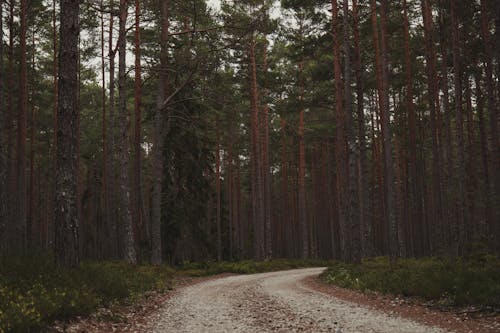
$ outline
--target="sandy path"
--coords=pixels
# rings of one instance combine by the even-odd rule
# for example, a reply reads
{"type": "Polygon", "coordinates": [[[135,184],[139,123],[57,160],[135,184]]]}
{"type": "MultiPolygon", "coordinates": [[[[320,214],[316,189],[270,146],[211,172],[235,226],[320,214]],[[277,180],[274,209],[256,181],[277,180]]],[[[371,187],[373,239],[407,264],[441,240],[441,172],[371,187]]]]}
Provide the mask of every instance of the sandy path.
{"type": "Polygon", "coordinates": [[[442,330],[424,326],[411,321],[379,312],[320,293],[306,286],[301,282],[306,278],[320,274],[324,268],[312,268],[251,275],[232,276],[205,282],[184,288],[166,302],[158,313],[151,320],[151,332],[335,332],[340,329],[341,333],[362,333],[366,332],[395,333],[431,333],[446,332],[442,330]]]}

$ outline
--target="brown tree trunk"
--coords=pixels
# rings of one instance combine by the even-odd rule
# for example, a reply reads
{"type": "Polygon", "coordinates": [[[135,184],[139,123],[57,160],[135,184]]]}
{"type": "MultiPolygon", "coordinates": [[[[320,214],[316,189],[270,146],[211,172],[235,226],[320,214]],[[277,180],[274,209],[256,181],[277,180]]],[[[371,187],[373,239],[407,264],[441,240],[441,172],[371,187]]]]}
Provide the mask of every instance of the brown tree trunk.
{"type": "Polygon", "coordinates": [[[119,119],[117,147],[117,154],[120,173],[118,179],[119,191],[118,215],[122,232],[121,231],[122,245],[122,258],[128,263],[135,264],[137,260],[134,242],[133,228],[132,223],[130,189],[128,166],[129,156],[129,135],[128,124],[129,116],[127,108],[126,69],[126,25],[128,10],[128,0],[120,0],[120,11],[118,48],[119,56],[118,105],[119,119]]]}
{"type": "Polygon", "coordinates": [[[399,252],[398,249],[397,226],[395,203],[393,151],[392,144],[392,138],[390,122],[389,87],[389,53],[388,46],[387,17],[387,0],[382,0],[381,3],[381,57],[383,95],[378,97],[382,99],[383,108],[381,111],[381,121],[383,136],[383,149],[385,165],[384,170],[384,175],[386,199],[386,213],[388,221],[388,234],[391,261],[393,264],[399,252]]]}
{"type": "MultiPolygon", "coordinates": [[[[273,255],[272,250],[272,242],[271,199],[271,175],[269,161],[269,107],[266,101],[263,104],[262,131],[262,171],[263,189],[265,216],[264,224],[265,242],[265,259],[271,259],[273,255]]],[[[267,75],[268,66],[267,61],[267,41],[263,48],[263,59],[264,57],[263,69],[264,75],[267,75]]],[[[264,87],[264,98],[267,98],[267,87],[264,87]]]]}
{"type": "MultiPolygon", "coordinates": [[[[497,235],[493,242],[497,244],[500,243],[500,236],[498,236],[500,229],[495,229],[495,223],[498,227],[500,216],[498,212],[500,208],[500,176],[493,170],[499,170],[500,164],[498,154],[500,154],[498,130],[498,104],[500,102],[495,100],[495,87],[493,75],[493,56],[492,51],[494,48],[492,44],[489,27],[488,4],[487,0],[481,0],[481,32],[484,45],[484,61],[486,65],[486,83],[490,131],[489,144],[491,152],[490,162],[488,168],[492,171],[492,178],[490,182],[488,171],[486,169],[486,182],[487,190],[486,194],[487,200],[487,209],[488,213],[487,218],[488,224],[490,228],[490,235],[497,235]],[[493,204],[493,209],[488,208],[493,204]]],[[[496,7],[497,15],[496,20],[497,50],[497,66],[500,70],[500,64],[498,64],[500,51],[500,23],[500,3],[496,0],[496,7]]],[[[500,96],[500,83],[499,85],[498,96],[500,96]]]]}
{"type": "Polygon", "coordinates": [[[116,168],[116,149],[115,151],[116,135],[115,104],[115,56],[116,54],[114,46],[114,15],[113,11],[115,11],[114,0],[110,0],[110,9],[111,11],[109,25],[109,59],[109,116],[107,122],[107,133],[109,134],[107,139],[107,157],[106,178],[107,182],[106,187],[107,192],[106,203],[107,205],[105,215],[108,235],[109,255],[111,259],[119,259],[120,246],[118,232],[117,218],[116,217],[117,213],[116,168]]]}
{"type": "Polygon", "coordinates": [[[18,131],[17,140],[17,195],[16,224],[16,238],[17,242],[14,244],[15,248],[22,250],[26,249],[26,243],[27,213],[28,209],[27,204],[26,164],[26,147],[27,125],[28,101],[27,61],[27,48],[26,44],[27,34],[27,15],[28,7],[27,0],[21,0],[21,9],[20,54],[20,79],[19,95],[20,101],[17,127],[18,131]]]}
{"type": "Polygon", "coordinates": [[[299,65],[299,103],[301,108],[299,118],[299,129],[298,133],[299,143],[299,162],[298,185],[298,199],[300,238],[301,242],[300,243],[301,248],[300,253],[300,258],[306,259],[310,257],[309,248],[309,230],[307,216],[306,193],[305,182],[306,160],[305,151],[304,128],[304,93],[303,70],[304,63],[302,61],[299,65]]]}
{"type": "Polygon", "coordinates": [[[359,199],[360,227],[362,251],[363,255],[368,257],[373,254],[373,241],[372,228],[370,220],[369,197],[369,169],[367,153],[366,130],[364,108],[363,64],[362,63],[360,41],[358,0],[353,0],[353,27],[355,60],[356,82],[357,108],[357,116],[359,143],[359,171],[358,175],[359,193],[359,199]]]}
{"type": "Polygon", "coordinates": [[[424,26],[426,50],[426,68],[428,87],[428,100],[430,112],[430,120],[432,135],[432,215],[435,220],[432,227],[431,232],[433,240],[431,245],[434,249],[439,243],[443,220],[442,205],[441,180],[440,144],[439,123],[439,100],[437,81],[436,56],[434,44],[432,36],[434,31],[432,17],[432,9],[429,0],[422,0],[422,7],[424,26]]]}
{"type": "Polygon", "coordinates": [[[7,198],[6,194],[7,186],[7,168],[8,170],[6,159],[6,145],[7,139],[5,130],[8,126],[5,121],[6,119],[6,110],[4,107],[4,77],[3,62],[4,58],[3,43],[3,1],[0,0],[0,40],[2,41],[0,44],[0,64],[3,64],[0,67],[0,254],[3,254],[5,250],[6,242],[7,212],[7,198]]]}
{"type": "Polygon", "coordinates": [[[164,166],[163,149],[166,132],[164,128],[167,122],[168,111],[162,107],[163,101],[167,98],[169,89],[168,84],[168,57],[169,11],[169,2],[165,0],[160,3],[161,34],[160,39],[161,50],[157,108],[156,108],[154,132],[153,159],[153,174],[154,182],[153,186],[152,209],[151,235],[152,243],[152,256],[151,260],[154,265],[159,265],[162,261],[162,245],[161,228],[162,210],[161,203],[164,166]]]}
{"type": "Polygon", "coordinates": [[[462,92],[462,77],[459,40],[459,24],[456,9],[455,1],[451,1],[451,10],[453,33],[452,41],[453,47],[454,86],[455,98],[456,130],[456,146],[457,158],[455,167],[456,197],[455,203],[456,221],[452,231],[455,236],[454,243],[455,248],[453,254],[457,255],[461,253],[464,245],[464,233],[465,219],[467,215],[466,210],[465,185],[464,184],[466,178],[465,167],[465,154],[464,150],[463,123],[462,92]]]}
{"type": "Polygon", "coordinates": [[[142,158],[141,135],[141,128],[142,112],[141,108],[142,100],[142,85],[141,50],[140,17],[141,13],[140,0],[135,0],[135,64],[134,97],[135,120],[134,133],[134,158],[133,187],[132,191],[134,200],[133,209],[135,244],[138,245],[140,239],[142,242],[142,228],[143,222],[142,201],[142,187],[141,172],[142,158]]]}
{"type": "Polygon", "coordinates": [[[221,183],[220,176],[221,178],[220,161],[220,137],[221,136],[217,135],[217,145],[215,157],[216,159],[216,172],[215,177],[216,177],[215,181],[216,193],[216,222],[217,236],[216,234],[217,240],[217,261],[222,261],[222,238],[221,215],[221,183]]]}
{"type": "MultiPolygon", "coordinates": [[[[105,43],[104,20],[104,2],[101,0],[100,5],[101,15],[100,13],[101,35],[101,73],[102,87],[101,91],[102,105],[102,151],[103,149],[102,158],[102,194],[101,198],[102,206],[103,220],[105,225],[108,226],[107,230],[108,234],[110,231],[108,217],[109,207],[108,198],[109,200],[108,191],[108,173],[107,168],[109,163],[107,133],[106,98],[106,79],[105,56],[105,43]]],[[[100,254],[101,256],[105,253],[105,258],[110,256],[109,245],[105,252],[100,254]]]]}
{"type": "Polygon", "coordinates": [[[259,114],[258,110],[259,100],[257,82],[257,69],[255,55],[256,41],[253,35],[249,46],[250,66],[250,83],[251,89],[250,93],[251,103],[251,153],[252,175],[252,212],[254,239],[254,257],[261,260],[265,258],[264,237],[264,223],[265,217],[263,203],[263,188],[261,166],[261,153],[259,121],[259,114]]]}
{"type": "MultiPolygon", "coordinates": [[[[36,118],[34,102],[35,100],[35,91],[32,86],[30,90],[31,99],[30,116],[31,120],[30,129],[30,150],[29,173],[29,191],[28,202],[29,200],[28,208],[29,206],[27,221],[27,247],[30,248],[37,247],[34,243],[37,238],[35,234],[35,181],[35,168],[36,146],[35,138],[36,118]]],[[[33,48],[31,63],[31,68],[34,73],[35,70],[35,54],[36,50],[35,39],[35,32],[33,29],[32,38],[32,50],[33,48]]]]}
{"type": "Polygon", "coordinates": [[[351,79],[350,41],[349,0],[343,0],[343,9],[344,59],[344,85],[345,107],[345,133],[347,141],[348,155],[346,162],[348,162],[348,222],[349,220],[348,230],[350,242],[350,252],[349,256],[350,261],[357,263],[361,263],[360,222],[360,208],[358,204],[359,197],[358,180],[358,169],[357,162],[359,158],[359,151],[355,134],[354,113],[352,102],[351,79]]]}
{"type": "Polygon", "coordinates": [[[60,266],[73,267],[79,265],[79,250],[77,204],[78,154],[77,148],[78,144],[78,55],[79,21],[79,0],[61,0],[60,15],[61,19],[59,57],[59,79],[58,114],[59,124],[57,132],[58,145],[57,150],[57,158],[55,202],[55,249],[56,261],[60,266]]]}
{"type": "Polygon", "coordinates": [[[404,30],[405,58],[406,97],[406,106],[408,117],[409,141],[409,150],[408,155],[410,174],[410,178],[409,182],[410,192],[409,199],[411,211],[409,225],[411,229],[412,239],[422,236],[418,232],[420,222],[422,224],[422,207],[418,189],[417,158],[417,148],[416,139],[417,135],[416,122],[415,106],[413,102],[414,95],[413,82],[412,60],[410,50],[409,20],[408,15],[407,1],[403,0],[404,30]]]}
{"type": "Polygon", "coordinates": [[[333,44],[335,93],[336,134],[335,157],[337,184],[338,206],[338,217],[340,229],[341,253],[343,260],[350,261],[349,257],[351,252],[350,245],[350,240],[349,219],[347,206],[349,202],[349,186],[347,166],[347,158],[345,119],[345,113],[342,102],[343,102],[341,68],[341,25],[339,21],[339,8],[336,0],[332,0],[332,30],[334,38],[333,44]]]}

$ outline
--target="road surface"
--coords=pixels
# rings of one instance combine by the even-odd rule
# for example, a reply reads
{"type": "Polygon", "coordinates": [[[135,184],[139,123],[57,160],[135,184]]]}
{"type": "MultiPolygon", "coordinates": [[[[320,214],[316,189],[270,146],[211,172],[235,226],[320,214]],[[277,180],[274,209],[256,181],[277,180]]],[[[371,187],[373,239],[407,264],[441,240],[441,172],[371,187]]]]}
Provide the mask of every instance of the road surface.
{"type": "Polygon", "coordinates": [[[327,332],[358,333],[373,332],[388,333],[445,333],[441,329],[423,326],[409,320],[386,314],[355,304],[341,300],[314,290],[304,284],[303,280],[309,277],[319,275],[325,268],[310,268],[250,275],[230,276],[200,283],[181,289],[165,303],[151,322],[151,332],[201,332],[205,333],[218,332],[327,332]]]}

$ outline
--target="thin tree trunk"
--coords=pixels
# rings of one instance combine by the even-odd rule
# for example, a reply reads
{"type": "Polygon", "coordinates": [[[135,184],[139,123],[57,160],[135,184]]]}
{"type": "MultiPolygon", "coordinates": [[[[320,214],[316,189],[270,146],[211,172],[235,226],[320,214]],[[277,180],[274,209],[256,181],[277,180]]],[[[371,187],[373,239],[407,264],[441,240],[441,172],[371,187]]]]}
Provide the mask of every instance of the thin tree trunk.
{"type": "Polygon", "coordinates": [[[107,146],[107,164],[106,171],[107,183],[106,187],[107,191],[107,196],[106,201],[107,205],[106,214],[105,213],[109,240],[109,254],[112,259],[119,259],[120,245],[118,232],[117,217],[116,179],[116,152],[115,148],[116,136],[115,105],[115,61],[114,34],[114,1],[111,0],[110,5],[111,12],[109,24],[109,42],[108,46],[110,59],[109,64],[109,116],[107,122],[107,131],[108,135],[107,146]]]}
{"type": "MultiPolygon", "coordinates": [[[[36,239],[34,227],[35,217],[35,167],[36,145],[35,138],[36,118],[34,102],[35,100],[35,91],[33,87],[31,87],[31,99],[30,116],[31,120],[30,129],[30,145],[29,178],[29,192],[28,201],[29,201],[28,208],[29,206],[27,221],[27,247],[31,248],[35,247],[34,240],[36,239]]],[[[35,32],[33,29],[32,40],[32,50],[33,48],[31,63],[31,68],[34,73],[35,70],[35,54],[36,50],[35,39],[35,32]]]]}
{"type": "Polygon", "coordinates": [[[79,265],[79,249],[77,205],[78,160],[77,156],[78,136],[78,49],[79,27],[79,0],[61,0],[60,15],[61,19],[59,57],[59,80],[58,113],[59,125],[57,133],[58,137],[55,202],[55,249],[56,261],[60,266],[73,267],[79,265]]]}
{"type": "Polygon", "coordinates": [[[430,119],[432,135],[432,204],[433,210],[432,215],[435,219],[431,232],[433,236],[432,244],[433,249],[438,246],[441,232],[440,231],[443,221],[441,183],[440,141],[439,126],[439,101],[437,81],[436,58],[434,43],[432,38],[433,32],[432,9],[429,0],[422,0],[422,7],[424,26],[426,50],[426,67],[428,87],[428,95],[430,114],[430,119]]]}
{"type": "MultiPolygon", "coordinates": [[[[102,158],[102,197],[101,195],[103,218],[105,226],[106,225],[108,234],[111,230],[109,227],[109,211],[108,178],[108,166],[109,164],[107,132],[108,130],[107,126],[106,105],[106,79],[105,56],[105,43],[104,20],[104,2],[101,0],[100,5],[101,12],[100,16],[101,32],[101,72],[102,88],[101,92],[102,104],[102,151],[103,149],[102,158]]],[[[109,251],[110,245],[106,250],[105,257],[111,257],[111,252],[109,251]]],[[[104,253],[100,253],[101,257],[104,253]]],[[[108,239],[112,241],[112,238],[108,239]]]]}
{"type": "Polygon", "coordinates": [[[169,89],[168,84],[168,45],[169,23],[169,2],[165,0],[160,3],[161,23],[161,37],[160,44],[161,48],[159,80],[157,108],[156,107],[154,134],[153,159],[153,173],[154,183],[153,187],[151,235],[152,241],[152,258],[151,260],[154,265],[159,265],[162,261],[162,242],[161,231],[162,209],[162,189],[164,166],[163,149],[166,132],[164,128],[167,122],[168,112],[162,108],[163,102],[167,97],[169,89]]]}
{"type": "Polygon", "coordinates": [[[392,144],[392,138],[390,122],[389,87],[389,53],[388,46],[387,17],[387,0],[381,0],[381,55],[383,95],[378,97],[382,99],[383,110],[381,110],[382,130],[384,134],[383,142],[385,167],[384,168],[384,175],[386,199],[386,209],[389,229],[388,233],[391,262],[394,263],[398,254],[397,223],[395,204],[393,151],[392,144]]]}
{"type": "Polygon", "coordinates": [[[337,177],[338,213],[341,239],[341,248],[342,258],[347,261],[350,261],[351,250],[350,247],[350,238],[351,234],[349,228],[349,218],[347,206],[349,202],[349,187],[347,164],[347,159],[345,118],[345,112],[343,106],[341,67],[341,25],[339,21],[339,8],[336,0],[332,0],[332,25],[334,40],[333,54],[334,58],[335,101],[336,129],[335,162],[336,163],[337,177]]]}
{"type": "Polygon", "coordinates": [[[17,140],[17,198],[16,221],[16,238],[18,241],[15,247],[22,250],[26,249],[27,225],[27,214],[28,209],[27,204],[26,164],[26,147],[27,125],[28,101],[27,60],[27,48],[26,44],[27,34],[27,15],[28,7],[27,0],[21,0],[21,20],[20,43],[20,82],[19,93],[20,101],[17,127],[18,131],[17,140]]]}
{"type": "Polygon", "coordinates": [[[6,119],[6,110],[4,107],[4,77],[3,62],[4,58],[3,43],[3,1],[0,0],[0,40],[2,41],[0,44],[0,64],[3,64],[0,67],[0,254],[3,254],[6,246],[6,240],[7,212],[7,198],[6,194],[7,186],[7,173],[6,153],[5,155],[7,138],[5,134],[6,133],[5,129],[8,126],[5,121],[6,119]]]}
{"type": "Polygon", "coordinates": [[[360,42],[358,0],[353,0],[353,27],[355,60],[356,82],[357,108],[357,116],[359,143],[359,177],[358,181],[359,187],[359,204],[361,237],[362,251],[363,255],[368,257],[373,254],[372,229],[370,221],[369,198],[369,188],[368,184],[369,174],[369,170],[367,152],[366,131],[364,107],[363,67],[362,62],[360,42]]]}
{"type": "Polygon", "coordinates": [[[416,122],[415,106],[413,102],[414,94],[413,80],[412,61],[410,50],[410,42],[409,25],[407,1],[403,0],[404,30],[405,58],[406,97],[406,105],[408,116],[409,142],[409,153],[408,151],[410,174],[410,178],[409,182],[410,192],[409,200],[412,213],[410,215],[411,220],[409,224],[412,231],[413,238],[419,237],[418,231],[418,226],[422,221],[422,209],[420,195],[419,197],[417,174],[417,148],[416,139],[417,135],[416,122]]]}
{"type": "Polygon", "coordinates": [[[358,169],[357,162],[359,158],[359,150],[357,146],[352,102],[351,79],[350,39],[349,4],[348,0],[343,0],[343,9],[344,59],[344,85],[345,107],[345,134],[347,139],[348,155],[347,159],[348,165],[348,212],[350,247],[350,260],[355,263],[361,263],[360,225],[360,208],[358,204],[359,197],[358,180],[358,169]]]}
{"type": "Polygon", "coordinates": [[[132,225],[130,189],[128,166],[129,156],[129,139],[128,120],[129,116],[127,108],[126,69],[126,26],[128,10],[128,0],[120,0],[120,9],[119,32],[118,46],[119,56],[118,104],[119,118],[119,134],[117,142],[117,154],[119,166],[119,195],[118,214],[122,231],[121,235],[122,239],[122,255],[124,260],[129,263],[136,264],[137,260],[134,244],[133,226],[132,225]]]}
{"type": "Polygon", "coordinates": [[[259,100],[257,82],[257,72],[255,55],[256,41],[253,35],[249,46],[250,63],[250,81],[251,89],[250,93],[251,103],[251,153],[252,175],[252,212],[254,239],[254,256],[258,259],[263,259],[265,255],[264,242],[264,221],[265,217],[263,203],[263,189],[261,167],[261,154],[259,117],[258,110],[259,100]]]}
{"type": "Polygon", "coordinates": [[[309,230],[307,216],[306,194],[305,183],[306,160],[305,151],[304,128],[304,93],[303,70],[304,63],[302,61],[299,65],[299,102],[301,108],[299,118],[299,129],[298,133],[299,143],[299,163],[298,186],[298,198],[299,220],[299,224],[301,239],[301,249],[300,254],[301,258],[306,259],[310,257],[309,248],[309,230]]]}
{"type": "Polygon", "coordinates": [[[455,236],[454,245],[455,245],[454,254],[459,255],[462,250],[464,239],[464,233],[465,217],[467,216],[466,209],[465,187],[464,184],[466,178],[465,167],[465,155],[464,151],[463,124],[462,93],[462,85],[459,38],[459,25],[456,10],[455,1],[451,1],[451,11],[453,31],[453,39],[452,37],[453,51],[454,83],[455,99],[456,129],[456,144],[457,158],[455,167],[456,187],[457,194],[455,202],[456,220],[455,225],[452,231],[455,236]]]}
{"type": "Polygon", "coordinates": [[[142,187],[141,170],[142,162],[141,131],[142,109],[141,111],[142,97],[142,85],[141,48],[140,17],[141,13],[140,0],[135,0],[135,64],[134,97],[135,118],[134,137],[134,158],[133,195],[134,201],[133,210],[134,226],[135,244],[138,245],[140,240],[142,241],[143,212],[142,211],[142,187]]]}
{"type": "MultiPolygon", "coordinates": [[[[492,239],[497,245],[500,241],[500,236],[498,236],[500,228],[495,230],[495,224],[499,225],[500,216],[498,212],[500,205],[500,176],[493,170],[499,170],[500,164],[498,154],[500,154],[498,130],[498,104],[500,102],[495,100],[495,87],[493,75],[493,61],[491,37],[489,28],[488,3],[486,0],[481,0],[481,32],[484,45],[484,61],[486,65],[486,83],[490,131],[490,137],[489,144],[491,152],[490,164],[488,167],[492,172],[493,182],[490,182],[488,170],[486,168],[486,179],[487,192],[486,192],[488,211],[487,219],[490,230],[490,235],[497,235],[496,240],[492,239]],[[493,204],[493,209],[488,208],[493,204]]],[[[500,2],[496,1],[497,14],[496,23],[497,45],[497,66],[500,70],[500,65],[498,62],[500,59],[500,40],[500,2]]],[[[498,95],[500,97],[500,87],[498,95]]],[[[485,158],[489,159],[486,154],[485,158]]]]}
{"type": "Polygon", "coordinates": [[[217,261],[222,261],[222,238],[221,215],[221,183],[220,179],[221,175],[220,164],[220,137],[221,136],[217,135],[217,143],[216,154],[215,159],[216,157],[216,173],[215,177],[216,177],[215,181],[216,189],[216,222],[217,236],[216,234],[217,240],[217,261]]]}
{"type": "MultiPolygon", "coordinates": [[[[271,202],[271,175],[269,161],[269,106],[265,101],[263,107],[262,130],[262,166],[263,190],[265,214],[264,227],[265,239],[265,259],[271,259],[273,254],[272,251],[272,245],[271,202]]],[[[264,60],[263,69],[264,75],[267,75],[268,66],[267,61],[267,43],[264,43],[263,53],[264,55],[264,60]]],[[[264,99],[268,93],[267,91],[267,87],[264,87],[264,99]]]]}

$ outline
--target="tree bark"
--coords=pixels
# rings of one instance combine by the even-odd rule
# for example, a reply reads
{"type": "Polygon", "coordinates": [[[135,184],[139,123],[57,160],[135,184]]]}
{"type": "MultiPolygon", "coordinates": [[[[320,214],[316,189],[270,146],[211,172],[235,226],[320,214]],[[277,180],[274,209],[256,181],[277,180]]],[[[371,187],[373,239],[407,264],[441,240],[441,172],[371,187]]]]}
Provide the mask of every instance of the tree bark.
{"type": "Polygon", "coordinates": [[[126,69],[126,26],[129,4],[128,0],[120,0],[120,5],[119,36],[118,42],[119,60],[118,102],[119,120],[119,126],[117,146],[117,154],[120,173],[119,174],[119,195],[118,214],[122,231],[121,233],[122,243],[122,257],[127,263],[136,264],[137,260],[135,248],[132,222],[130,188],[128,167],[129,155],[129,116],[127,108],[126,69]]]}
{"type": "Polygon", "coordinates": [[[106,201],[106,210],[105,215],[108,234],[109,255],[111,259],[119,259],[120,245],[118,231],[117,219],[116,217],[117,213],[116,168],[116,151],[115,147],[116,139],[115,101],[115,56],[116,54],[114,46],[114,0],[110,0],[110,5],[111,11],[109,25],[109,40],[108,42],[109,56],[109,116],[107,122],[107,128],[108,138],[107,143],[106,172],[106,188],[107,192],[106,201]]]}
{"type": "Polygon", "coordinates": [[[436,55],[434,44],[432,36],[434,31],[433,27],[432,10],[429,0],[422,0],[422,7],[424,26],[426,53],[426,67],[428,87],[428,100],[430,112],[430,119],[432,135],[432,215],[435,221],[431,230],[433,236],[432,245],[433,249],[438,246],[441,232],[440,231],[443,221],[441,183],[441,170],[439,122],[439,99],[437,82],[436,55]]]}
{"type": "Polygon", "coordinates": [[[60,16],[61,18],[59,56],[59,79],[58,114],[59,124],[57,132],[58,145],[57,150],[56,188],[55,195],[55,253],[57,265],[72,267],[79,265],[79,249],[77,203],[78,163],[78,101],[78,51],[79,25],[79,0],[61,0],[60,16]]]}
{"type": "Polygon", "coordinates": [[[160,2],[161,26],[160,46],[161,46],[160,64],[157,109],[156,107],[154,134],[153,157],[153,172],[154,182],[153,187],[151,232],[152,246],[152,258],[151,260],[154,265],[159,265],[162,261],[162,242],[161,231],[162,209],[162,190],[164,167],[163,149],[166,132],[164,128],[167,122],[168,111],[164,115],[163,102],[167,98],[169,89],[168,82],[168,51],[169,17],[169,2],[165,0],[160,2]]]}
{"type": "Polygon", "coordinates": [[[12,245],[19,250],[26,250],[27,224],[27,191],[26,168],[26,147],[27,125],[28,101],[27,54],[27,15],[28,7],[27,0],[21,0],[21,20],[20,43],[20,79],[19,95],[20,101],[17,127],[18,131],[17,140],[17,192],[16,227],[16,238],[17,242],[12,245]]]}
{"type": "Polygon", "coordinates": [[[389,229],[388,233],[391,262],[394,263],[399,252],[398,249],[397,224],[395,204],[395,194],[393,154],[391,129],[390,124],[389,86],[389,55],[388,44],[387,19],[388,9],[386,0],[381,0],[381,23],[380,27],[381,31],[381,58],[383,95],[378,97],[382,99],[383,108],[381,111],[381,121],[383,136],[384,158],[385,164],[384,171],[384,175],[386,198],[386,213],[389,229]]]}
{"type": "Polygon", "coordinates": [[[348,206],[349,230],[351,246],[350,261],[357,263],[361,263],[360,222],[360,207],[358,203],[359,198],[358,177],[358,167],[357,162],[359,158],[359,149],[357,145],[354,120],[354,110],[352,104],[351,73],[350,31],[349,12],[349,4],[348,0],[343,0],[343,9],[344,59],[344,77],[345,123],[346,136],[347,140],[348,156],[347,160],[348,164],[348,206]]]}
{"type": "Polygon", "coordinates": [[[7,127],[5,122],[6,118],[6,110],[4,107],[4,77],[3,62],[4,58],[3,43],[3,6],[4,2],[0,0],[0,40],[2,41],[0,44],[0,64],[3,64],[0,67],[0,254],[4,254],[6,243],[7,211],[7,198],[6,194],[7,186],[7,177],[6,148],[6,144],[7,140],[5,128],[7,127]]]}
{"type": "Polygon", "coordinates": [[[254,257],[261,260],[264,259],[265,254],[264,235],[264,221],[265,217],[263,203],[263,188],[261,166],[261,151],[259,121],[259,114],[258,110],[259,100],[257,82],[257,68],[255,56],[256,42],[253,35],[249,45],[250,75],[250,81],[251,127],[251,153],[252,175],[252,212],[254,239],[254,257]]]}
{"type": "Polygon", "coordinates": [[[456,8],[455,1],[451,1],[451,10],[453,33],[452,41],[453,47],[454,88],[455,98],[456,132],[456,147],[457,157],[455,167],[456,199],[455,200],[456,222],[451,231],[455,236],[453,254],[458,255],[462,252],[464,243],[465,232],[464,228],[465,224],[465,219],[467,215],[466,210],[465,185],[464,184],[466,178],[465,167],[465,154],[464,150],[463,123],[462,92],[462,72],[461,67],[459,39],[459,26],[456,8]]]}
{"type": "Polygon", "coordinates": [[[142,238],[143,213],[142,210],[142,182],[141,175],[142,157],[141,136],[142,126],[141,122],[142,118],[142,85],[141,48],[141,40],[140,23],[141,7],[140,0],[135,0],[135,56],[134,103],[135,114],[134,139],[134,154],[133,191],[132,189],[134,199],[133,210],[135,243],[137,246],[142,238]]]}
{"type": "Polygon", "coordinates": [[[347,166],[347,156],[345,120],[345,112],[343,106],[343,98],[341,70],[341,24],[339,21],[339,9],[337,0],[332,0],[332,30],[334,38],[333,45],[334,67],[335,95],[335,112],[336,128],[335,161],[337,174],[338,216],[340,231],[341,252],[342,258],[346,261],[350,261],[350,256],[351,252],[350,245],[349,214],[347,206],[349,202],[349,186],[347,166]]]}

